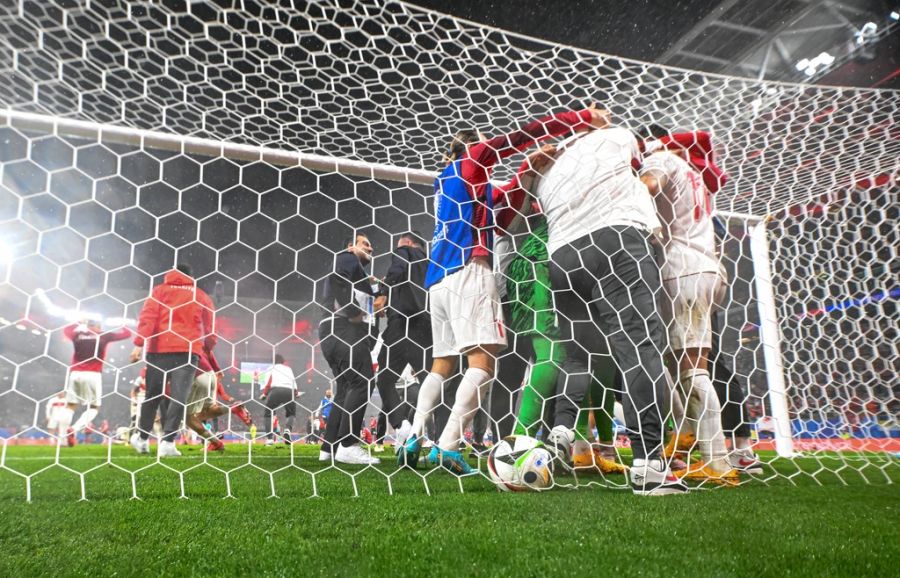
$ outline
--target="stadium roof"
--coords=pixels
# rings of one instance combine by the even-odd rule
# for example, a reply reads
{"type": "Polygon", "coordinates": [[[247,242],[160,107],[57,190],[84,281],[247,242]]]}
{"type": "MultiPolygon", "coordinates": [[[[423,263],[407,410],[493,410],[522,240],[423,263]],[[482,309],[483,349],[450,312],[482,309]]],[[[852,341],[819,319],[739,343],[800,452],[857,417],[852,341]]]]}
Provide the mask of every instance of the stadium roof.
{"type": "Polygon", "coordinates": [[[899,28],[900,2],[885,0],[724,0],[718,2],[695,0],[663,3],[644,0],[622,3],[581,0],[566,2],[564,11],[559,4],[536,0],[473,2],[447,2],[443,0],[411,0],[409,3],[521,34],[603,53],[690,69],[760,79],[865,87],[900,88],[897,57],[900,52],[899,28]],[[821,53],[829,56],[816,60],[821,53]]]}

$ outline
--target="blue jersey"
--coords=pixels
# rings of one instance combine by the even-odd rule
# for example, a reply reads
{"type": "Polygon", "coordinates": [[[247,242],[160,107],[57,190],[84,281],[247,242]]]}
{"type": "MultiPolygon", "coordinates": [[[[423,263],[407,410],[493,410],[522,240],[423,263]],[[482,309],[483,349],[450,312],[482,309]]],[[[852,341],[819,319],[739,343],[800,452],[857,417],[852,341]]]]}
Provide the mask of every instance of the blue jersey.
{"type": "Polygon", "coordinates": [[[445,277],[463,268],[470,258],[473,248],[478,244],[480,230],[475,221],[476,207],[483,203],[487,207],[486,230],[487,249],[491,249],[493,237],[493,217],[492,213],[493,195],[491,185],[486,184],[484,199],[480,201],[473,198],[470,187],[461,176],[461,165],[468,157],[451,162],[434,182],[436,224],[430,252],[430,261],[425,280],[426,289],[438,283],[445,277]]]}

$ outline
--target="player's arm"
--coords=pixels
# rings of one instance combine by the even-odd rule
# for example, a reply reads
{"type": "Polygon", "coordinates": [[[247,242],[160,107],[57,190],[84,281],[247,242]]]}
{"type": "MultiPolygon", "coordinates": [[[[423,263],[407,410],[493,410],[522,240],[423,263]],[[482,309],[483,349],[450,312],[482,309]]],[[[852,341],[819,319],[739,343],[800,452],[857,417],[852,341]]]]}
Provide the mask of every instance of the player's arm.
{"type": "Polygon", "coordinates": [[[389,305],[391,292],[393,288],[409,280],[409,269],[410,257],[408,247],[397,247],[392,254],[392,260],[388,270],[380,286],[379,294],[375,303],[375,312],[378,313],[384,308],[389,305]]]}
{"type": "Polygon", "coordinates": [[[651,195],[655,197],[665,188],[668,179],[665,173],[660,171],[652,170],[650,171],[646,171],[642,173],[640,179],[647,187],[651,195]]]}
{"type": "Polygon", "coordinates": [[[607,111],[593,107],[587,109],[553,114],[528,123],[520,129],[507,134],[494,137],[483,142],[472,145],[469,149],[469,157],[484,167],[492,166],[502,159],[510,156],[542,140],[567,133],[574,130],[581,130],[593,128],[603,128],[609,125],[609,115],[607,111]]]}
{"type": "Polygon", "coordinates": [[[647,158],[642,167],[640,175],[640,179],[647,187],[651,195],[655,197],[665,190],[669,183],[668,172],[664,158],[659,155],[652,155],[647,158]]]}
{"type": "Polygon", "coordinates": [[[101,341],[105,344],[111,342],[117,341],[124,340],[130,337],[132,333],[130,329],[126,327],[123,327],[119,329],[111,332],[104,333],[101,337],[101,341]]]}
{"type": "Polygon", "coordinates": [[[74,323],[64,327],[63,332],[64,336],[69,340],[73,340],[76,332],[76,328],[80,324],[74,323]]]}
{"type": "Polygon", "coordinates": [[[234,398],[225,391],[224,386],[222,380],[222,374],[217,372],[216,387],[216,392],[218,397],[224,402],[228,403],[232,402],[234,398]]]}
{"type": "Polygon", "coordinates": [[[343,252],[338,254],[335,263],[335,271],[331,278],[331,287],[334,299],[339,308],[337,312],[351,319],[361,318],[364,313],[355,302],[353,295],[354,288],[369,295],[373,294],[369,281],[357,257],[351,253],[343,252]]]}
{"type": "Polygon", "coordinates": [[[265,398],[268,394],[271,389],[272,385],[272,373],[270,373],[268,380],[261,393],[262,398],[265,398]]]}
{"type": "Polygon", "coordinates": [[[556,151],[556,147],[548,144],[543,146],[540,150],[533,152],[525,159],[514,177],[509,183],[494,186],[494,222],[500,228],[501,233],[506,230],[517,216],[529,212],[525,210],[530,204],[530,191],[536,178],[546,170],[553,161],[556,151]]]}

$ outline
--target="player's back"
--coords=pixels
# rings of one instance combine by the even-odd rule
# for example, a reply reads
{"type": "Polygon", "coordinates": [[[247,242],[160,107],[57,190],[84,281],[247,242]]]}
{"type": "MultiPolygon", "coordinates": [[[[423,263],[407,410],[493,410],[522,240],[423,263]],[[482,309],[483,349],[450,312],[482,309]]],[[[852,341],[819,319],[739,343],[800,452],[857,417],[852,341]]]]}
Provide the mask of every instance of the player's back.
{"type": "Polygon", "coordinates": [[[554,163],[538,181],[535,190],[548,221],[550,237],[548,248],[550,255],[559,248],[601,228],[623,225],[653,230],[660,227],[648,191],[634,173],[633,163],[641,158],[635,137],[626,128],[614,127],[577,135],[560,143],[558,155],[554,163]]]}
{"type": "Polygon", "coordinates": [[[667,257],[666,276],[676,276],[707,271],[715,273],[719,269],[714,230],[712,219],[712,198],[701,177],[683,158],[671,152],[660,151],[645,158],[642,173],[658,173],[665,176],[664,185],[655,199],[657,209],[662,225],[662,231],[667,257]]]}

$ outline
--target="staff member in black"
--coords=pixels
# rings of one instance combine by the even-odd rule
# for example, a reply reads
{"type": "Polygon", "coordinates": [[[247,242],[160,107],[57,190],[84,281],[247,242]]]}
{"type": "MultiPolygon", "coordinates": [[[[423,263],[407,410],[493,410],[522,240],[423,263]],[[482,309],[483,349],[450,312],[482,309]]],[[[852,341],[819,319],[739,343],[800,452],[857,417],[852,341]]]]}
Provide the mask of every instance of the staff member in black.
{"type": "Polygon", "coordinates": [[[386,310],[387,324],[382,336],[383,342],[378,361],[380,370],[376,382],[382,401],[382,410],[388,421],[396,431],[395,439],[405,440],[409,433],[411,414],[415,409],[418,385],[407,387],[406,404],[402,403],[396,385],[407,364],[411,366],[414,377],[426,369],[430,369],[432,362],[432,335],[431,322],[427,307],[427,291],[423,288],[429,261],[424,242],[416,232],[407,232],[400,235],[389,269],[380,287],[380,294],[375,303],[375,311],[386,310]]]}
{"type": "Polygon", "coordinates": [[[354,290],[373,296],[370,280],[362,265],[371,262],[373,249],[366,235],[358,234],[347,242],[346,250],[336,255],[333,272],[326,280],[322,303],[329,312],[319,325],[319,333],[321,350],[335,377],[337,387],[320,454],[320,461],[334,460],[342,463],[372,465],[381,462],[360,445],[360,435],[371,382],[374,377],[372,362],[372,339],[369,333],[369,325],[364,322],[365,312],[356,305],[354,290]]]}

